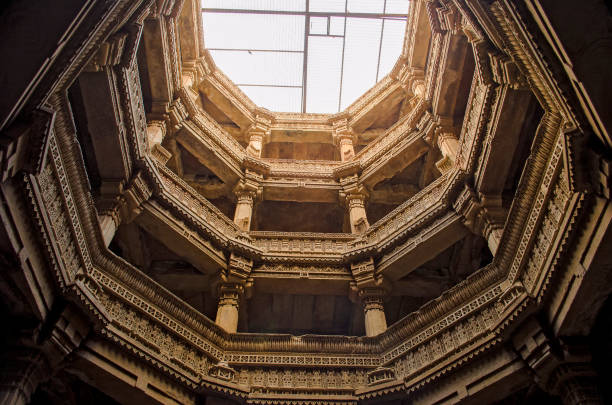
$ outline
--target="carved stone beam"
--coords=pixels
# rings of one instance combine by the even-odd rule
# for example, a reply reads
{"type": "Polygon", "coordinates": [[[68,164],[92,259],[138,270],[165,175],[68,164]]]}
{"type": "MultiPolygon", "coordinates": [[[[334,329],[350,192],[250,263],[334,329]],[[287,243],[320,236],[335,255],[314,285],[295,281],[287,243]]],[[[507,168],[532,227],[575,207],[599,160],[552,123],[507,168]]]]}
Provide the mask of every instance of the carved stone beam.
{"type": "Polygon", "coordinates": [[[347,118],[344,118],[337,121],[333,122],[333,137],[334,143],[339,149],[341,161],[345,162],[346,161],[351,159],[355,156],[354,147],[355,142],[356,144],[356,139],[355,135],[350,127],[349,127],[347,118]]]}
{"type": "Polygon", "coordinates": [[[364,186],[355,186],[348,187],[340,192],[340,199],[348,209],[351,232],[354,234],[362,234],[369,228],[369,224],[365,207],[366,201],[369,196],[369,194],[364,186]]]}
{"type": "Polygon", "coordinates": [[[237,204],[235,209],[234,222],[244,231],[250,230],[251,221],[252,221],[253,208],[255,200],[261,197],[262,193],[262,187],[258,184],[247,179],[239,182],[237,186],[234,189],[234,193],[237,199],[237,204]]]}
{"type": "Polygon", "coordinates": [[[260,158],[262,154],[262,150],[264,143],[269,142],[271,130],[270,132],[271,119],[261,114],[257,114],[254,123],[247,129],[248,145],[246,150],[248,155],[253,157],[260,158]]]}

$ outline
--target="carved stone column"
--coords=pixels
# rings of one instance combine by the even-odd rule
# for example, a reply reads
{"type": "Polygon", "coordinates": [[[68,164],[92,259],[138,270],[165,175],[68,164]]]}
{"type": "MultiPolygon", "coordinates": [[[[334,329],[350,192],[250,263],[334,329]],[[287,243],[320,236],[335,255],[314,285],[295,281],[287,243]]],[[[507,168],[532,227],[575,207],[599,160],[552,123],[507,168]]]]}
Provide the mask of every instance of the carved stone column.
{"type": "Polygon", "coordinates": [[[340,154],[340,158],[343,162],[351,159],[355,156],[354,147],[354,135],[351,128],[348,125],[348,120],[345,118],[340,120],[333,123],[333,127],[334,133],[333,132],[334,142],[339,149],[340,154]]]}
{"type": "Polygon", "coordinates": [[[121,223],[130,223],[142,210],[142,204],[150,198],[152,191],[140,172],[131,178],[129,183],[126,188],[123,182],[118,182],[104,181],[100,188],[100,195],[96,203],[99,214],[98,218],[100,227],[105,245],[108,246],[112,240],[115,234],[117,229],[121,223]]]}
{"type": "Polygon", "coordinates": [[[247,182],[241,182],[235,187],[234,192],[237,198],[237,202],[235,210],[234,221],[242,230],[246,231],[250,230],[250,227],[252,218],[254,202],[260,193],[258,186],[247,182]]]}
{"type": "Polygon", "coordinates": [[[343,199],[345,204],[349,211],[349,219],[352,234],[360,234],[364,232],[369,228],[369,224],[365,208],[365,204],[368,194],[364,187],[358,187],[346,192],[341,193],[341,199],[343,199]]]}
{"type": "Polygon", "coordinates": [[[437,145],[444,157],[435,164],[442,174],[451,169],[456,160],[459,149],[459,140],[455,133],[452,129],[444,128],[442,127],[437,130],[437,145]]]}
{"type": "Polygon", "coordinates": [[[483,195],[478,195],[475,191],[468,187],[463,192],[463,197],[459,199],[460,203],[455,206],[456,211],[464,217],[464,224],[475,234],[480,235],[486,239],[491,252],[494,256],[498,249],[505,224],[507,214],[507,210],[503,207],[501,197],[497,196],[483,195]]]}
{"type": "Polygon", "coordinates": [[[363,305],[365,330],[367,336],[374,336],[383,332],[387,329],[386,316],[385,318],[383,299],[387,294],[387,286],[380,275],[377,276],[375,270],[375,264],[372,257],[364,261],[356,263],[352,263],[350,267],[354,282],[351,287],[351,296],[353,301],[358,301],[363,305]]]}
{"type": "Polygon", "coordinates": [[[515,349],[535,375],[537,383],[546,391],[553,395],[560,395],[564,405],[595,405],[604,404],[601,394],[597,385],[597,375],[591,364],[591,358],[587,343],[580,345],[575,344],[567,345],[563,339],[548,336],[544,331],[538,320],[534,318],[530,318],[519,327],[512,339],[515,349]]]}
{"type": "Polygon", "coordinates": [[[589,364],[565,364],[558,367],[553,374],[552,378],[554,385],[552,391],[558,393],[562,400],[564,405],[604,405],[603,399],[597,384],[596,374],[589,364]]]}
{"type": "Polygon", "coordinates": [[[224,329],[228,332],[233,333],[237,331],[239,307],[239,302],[241,297],[244,292],[244,287],[238,283],[222,283],[219,287],[219,300],[217,313],[215,323],[224,329]]]}
{"type": "Polygon", "coordinates": [[[247,154],[253,157],[260,158],[262,154],[263,145],[268,138],[269,140],[271,119],[261,114],[257,114],[255,121],[249,128],[247,132],[248,139],[247,154]]]}
{"type": "Polygon", "coordinates": [[[253,282],[249,277],[254,263],[250,260],[232,253],[231,252],[228,262],[227,268],[221,275],[221,281],[218,287],[219,300],[216,318],[216,323],[230,333],[235,333],[237,329],[239,317],[239,308],[241,301],[249,295],[253,282]]]}
{"type": "Polygon", "coordinates": [[[384,309],[383,298],[386,294],[385,290],[381,288],[364,288],[359,291],[359,295],[363,303],[366,336],[375,336],[383,332],[387,329],[387,324],[384,309]]]}
{"type": "Polygon", "coordinates": [[[7,404],[26,405],[30,400],[31,396],[38,386],[40,382],[44,381],[48,375],[48,369],[46,360],[39,350],[22,347],[20,348],[5,348],[6,352],[0,358],[2,362],[2,372],[0,375],[0,403],[7,404]]]}
{"type": "Polygon", "coordinates": [[[412,84],[412,91],[414,95],[420,98],[423,98],[425,94],[425,85],[423,80],[414,80],[412,84]]]}
{"type": "Polygon", "coordinates": [[[4,333],[4,346],[0,355],[0,404],[13,404],[24,405],[30,402],[31,396],[36,390],[39,384],[49,379],[55,371],[63,365],[67,356],[78,348],[89,332],[91,325],[78,309],[69,304],[58,312],[59,314],[50,315],[34,329],[9,330],[4,333]]]}
{"type": "Polygon", "coordinates": [[[166,123],[163,121],[155,120],[151,121],[147,124],[147,136],[149,149],[153,157],[165,164],[173,155],[161,145],[166,135],[166,123]]]}

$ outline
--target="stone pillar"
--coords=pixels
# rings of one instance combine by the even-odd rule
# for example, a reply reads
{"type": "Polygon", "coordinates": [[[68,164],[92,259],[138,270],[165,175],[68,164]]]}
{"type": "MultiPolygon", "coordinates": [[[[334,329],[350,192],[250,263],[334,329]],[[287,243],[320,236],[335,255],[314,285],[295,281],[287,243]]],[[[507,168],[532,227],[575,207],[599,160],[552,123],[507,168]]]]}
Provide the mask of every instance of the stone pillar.
{"type": "Polygon", "coordinates": [[[111,215],[107,214],[103,214],[98,216],[99,223],[101,230],[104,243],[105,246],[108,247],[114,237],[117,230],[119,224],[118,219],[111,215]]]}
{"type": "Polygon", "coordinates": [[[414,95],[420,98],[423,98],[425,94],[425,85],[423,81],[421,80],[415,80],[412,84],[412,91],[414,95]]]}
{"type": "Polygon", "coordinates": [[[253,157],[260,158],[262,153],[263,141],[264,137],[260,134],[252,133],[249,138],[249,143],[247,147],[247,154],[253,157]]]}
{"type": "Polygon", "coordinates": [[[564,381],[560,388],[559,393],[564,405],[603,405],[604,402],[597,385],[597,381],[593,378],[576,377],[564,381]]]}
{"type": "Polygon", "coordinates": [[[453,131],[442,129],[438,131],[437,138],[437,144],[443,157],[443,158],[435,163],[440,172],[444,173],[451,169],[457,158],[459,150],[459,140],[453,131]]]}
{"type": "Polygon", "coordinates": [[[40,383],[49,377],[48,372],[48,365],[43,355],[39,350],[22,347],[17,348],[13,347],[4,347],[5,352],[0,358],[2,362],[2,370],[0,373],[0,404],[6,404],[25,405],[29,403],[32,395],[40,383]]]}
{"type": "Polygon", "coordinates": [[[247,129],[248,143],[246,150],[248,155],[253,157],[260,158],[262,155],[263,144],[269,139],[270,133],[271,118],[261,113],[256,113],[255,122],[247,129]]]}
{"type": "Polygon", "coordinates": [[[334,142],[339,149],[340,156],[340,160],[343,162],[347,161],[351,159],[355,156],[354,147],[354,135],[351,128],[348,125],[348,121],[345,117],[333,123],[333,136],[334,142]]]}
{"type": "Polygon", "coordinates": [[[249,277],[253,266],[253,261],[231,252],[228,262],[227,268],[221,275],[221,281],[218,288],[219,298],[217,315],[215,323],[231,333],[235,333],[237,329],[239,317],[239,307],[240,303],[243,298],[248,298],[253,282],[249,277]]]}
{"type": "Polygon", "coordinates": [[[341,161],[346,161],[354,157],[355,155],[352,137],[340,137],[338,142],[339,144],[340,153],[341,161]]]}
{"type": "Polygon", "coordinates": [[[364,232],[369,228],[369,224],[365,208],[365,204],[368,194],[364,187],[356,187],[351,190],[341,193],[340,197],[343,201],[349,212],[349,220],[352,234],[360,234],[364,232]]]}
{"type": "Polygon", "coordinates": [[[249,187],[240,186],[235,189],[235,193],[237,200],[236,208],[235,209],[234,222],[244,231],[250,230],[254,203],[257,193],[256,191],[249,187]]]}
{"type": "Polygon", "coordinates": [[[351,273],[354,281],[351,286],[351,292],[350,296],[352,301],[358,301],[363,305],[365,330],[367,336],[375,336],[383,332],[387,329],[387,325],[384,310],[383,299],[388,290],[388,283],[386,283],[382,276],[376,274],[376,269],[373,257],[361,262],[353,263],[350,266],[351,273]]]}
{"type": "Polygon", "coordinates": [[[366,288],[359,291],[360,298],[362,299],[364,310],[365,328],[366,336],[375,336],[383,332],[387,329],[386,319],[384,310],[383,299],[385,292],[382,288],[366,288]]]}
{"type": "Polygon", "coordinates": [[[244,291],[244,287],[238,283],[222,283],[219,288],[219,300],[217,313],[215,323],[230,333],[235,333],[237,330],[238,322],[239,304],[240,298],[244,291]]]}

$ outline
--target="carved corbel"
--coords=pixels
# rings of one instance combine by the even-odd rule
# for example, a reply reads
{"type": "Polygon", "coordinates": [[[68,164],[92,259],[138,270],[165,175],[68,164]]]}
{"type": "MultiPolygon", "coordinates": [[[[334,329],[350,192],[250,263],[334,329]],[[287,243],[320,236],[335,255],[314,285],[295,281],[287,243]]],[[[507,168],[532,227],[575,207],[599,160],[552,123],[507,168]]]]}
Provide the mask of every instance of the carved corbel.
{"type": "Polygon", "coordinates": [[[121,212],[122,222],[129,223],[142,212],[142,204],[150,198],[152,194],[152,190],[147,182],[141,173],[139,173],[133,177],[123,194],[123,203],[121,206],[121,212]]]}
{"type": "Polygon", "coordinates": [[[142,204],[150,198],[152,194],[152,190],[147,182],[139,171],[130,181],[127,186],[124,181],[111,181],[107,180],[103,181],[100,187],[100,194],[96,202],[98,212],[98,216],[104,242],[108,246],[114,236],[116,230],[121,223],[131,223],[142,211],[142,204]]]}
{"type": "Polygon", "coordinates": [[[521,72],[515,62],[509,57],[505,55],[489,53],[490,66],[493,80],[499,84],[506,85],[515,90],[524,90],[529,88],[528,82],[525,76],[521,72]]]}
{"type": "Polygon", "coordinates": [[[55,117],[55,111],[42,107],[33,111],[26,122],[19,122],[15,123],[6,131],[1,134],[0,141],[0,181],[4,181],[13,176],[21,170],[33,174],[39,173],[42,169],[45,162],[49,144],[49,140],[53,133],[53,129],[55,117]]]}
{"type": "Polygon", "coordinates": [[[84,71],[89,72],[99,72],[108,66],[115,66],[120,64],[122,59],[128,37],[128,34],[124,32],[119,32],[111,37],[100,45],[96,53],[87,64],[84,68],[84,71]]]}
{"type": "Polygon", "coordinates": [[[387,367],[377,367],[377,368],[367,373],[367,381],[369,386],[377,385],[395,380],[396,378],[394,369],[387,367]]]}
{"type": "Polygon", "coordinates": [[[233,381],[236,375],[236,371],[228,365],[228,363],[224,361],[220,361],[220,362],[210,368],[208,372],[210,376],[224,381],[233,381]]]}
{"type": "Polygon", "coordinates": [[[165,165],[172,156],[171,152],[170,152],[161,145],[166,135],[166,121],[152,120],[147,125],[147,133],[148,145],[151,156],[165,165]]]}
{"type": "Polygon", "coordinates": [[[189,114],[187,109],[184,104],[180,97],[171,102],[168,111],[168,118],[170,125],[167,126],[167,135],[173,135],[177,131],[183,127],[185,121],[189,118],[189,114]]]}
{"type": "Polygon", "coordinates": [[[224,277],[226,282],[236,283],[240,283],[246,287],[251,285],[253,283],[249,279],[253,266],[253,261],[247,258],[238,255],[234,253],[231,253],[228,262],[226,276],[224,277]]]}

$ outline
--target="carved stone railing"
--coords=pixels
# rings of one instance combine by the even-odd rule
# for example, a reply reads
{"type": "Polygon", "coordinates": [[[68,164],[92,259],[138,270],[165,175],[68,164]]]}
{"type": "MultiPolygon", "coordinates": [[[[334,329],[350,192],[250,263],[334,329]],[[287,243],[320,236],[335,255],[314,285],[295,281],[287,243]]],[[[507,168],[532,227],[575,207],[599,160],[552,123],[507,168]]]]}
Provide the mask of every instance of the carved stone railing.
{"type": "Polygon", "coordinates": [[[320,263],[312,264],[280,263],[276,264],[272,263],[265,263],[258,267],[254,268],[251,274],[253,278],[263,277],[270,278],[277,278],[288,279],[292,278],[305,279],[326,279],[343,280],[349,282],[353,280],[352,275],[346,266],[341,264],[332,264],[320,263]]]}
{"type": "Polygon", "coordinates": [[[175,202],[178,209],[182,208],[187,210],[192,213],[192,216],[205,233],[211,235],[215,235],[216,239],[220,244],[225,245],[229,239],[240,239],[246,242],[246,240],[241,234],[243,233],[235,223],[224,215],[221,211],[197,192],[177,175],[161,163],[156,162],[160,180],[165,192],[161,194],[175,202]]]}
{"type": "Polygon", "coordinates": [[[414,129],[416,124],[423,114],[426,105],[426,101],[420,101],[414,109],[407,115],[403,117],[390,128],[389,128],[385,134],[377,138],[356,154],[354,160],[358,160],[365,171],[367,167],[377,160],[379,156],[385,153],[404,137],[408,133],[414,129]]]}
{"type": "Polygon", "coordinates": [[[342,164],[342,162],[330,161],[304,160],[278,159],[263,159],[261,160],[270,165],[270,176],[280,177],[307,178],[333,178],[333,173],[334,169],[342,164]]]}
{"type": "Polygon", "coordinates": [[[404,232],[409,227],[421,221],[426,214],[433,212],[437,209],[443,208],[448,204],[442,204],[443,195],[449,191],[450,180],[457,175],[457,171],[451,171],[440,177],[423,189],[375,223],[366,232],[364,238],[368,244],[374,244],[387,245],[389,240],[393,239],[393,237],[404,232]]]}
{"type": "Polygon", "coordinates": [[[322,256],[330,260],[333,259],[339,260],[349,247],[349,243],[355,239],[355,235],[349,234],[317,233],[287,232],[277,232],[253,231],[248,234],[253,239],[253,245],[260,249],[268,259],[273,255],[279,255],[287,258],[315,256],[320,257],[322,256]]]}

